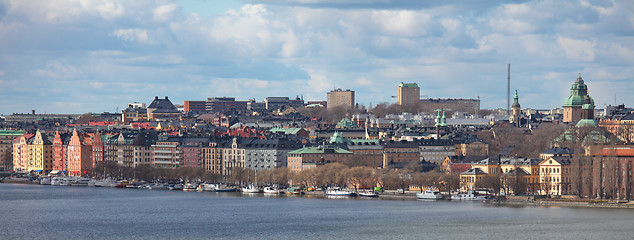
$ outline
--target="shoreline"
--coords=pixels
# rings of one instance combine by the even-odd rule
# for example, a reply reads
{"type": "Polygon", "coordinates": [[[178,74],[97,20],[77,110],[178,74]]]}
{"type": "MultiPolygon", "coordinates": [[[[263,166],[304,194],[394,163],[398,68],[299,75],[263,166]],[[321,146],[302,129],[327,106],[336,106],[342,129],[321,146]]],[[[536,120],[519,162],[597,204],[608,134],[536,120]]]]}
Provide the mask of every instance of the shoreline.
{"type": "MultiPolygon", "coordinates": [[[[545,200],[514,200],[496,201],[486,200],[485,202],[491,205],[497,206],[514,207],[559,207],[582,208],[605,208],[628,209],[634,209],[634,201],[630,201],[621,203],[613,201],[597,202],[593,200],[581,201],[567,201],[545,200]]],[[[404,193],[388,191],[380,193],[378,197],[372,198],[368,198],[366,199],[389,200],[417,200],[416,193],[407,191],[404,193]]],[[[0,181],[0,184],[6,183],[7,184],[40,184],[36,181],[31,181],[27,179],[5,179],[0,181]]],[[[314,191],[312,192],[305,192],[305,195],[310,196],[315,196],[326,197],[324,193],[314,191]]],[[[355,197],[358,198],[364,199],[364,197],[355,197]]],[[[450,200],[440,200],[443,201],[452,201],[450,200]]]]}

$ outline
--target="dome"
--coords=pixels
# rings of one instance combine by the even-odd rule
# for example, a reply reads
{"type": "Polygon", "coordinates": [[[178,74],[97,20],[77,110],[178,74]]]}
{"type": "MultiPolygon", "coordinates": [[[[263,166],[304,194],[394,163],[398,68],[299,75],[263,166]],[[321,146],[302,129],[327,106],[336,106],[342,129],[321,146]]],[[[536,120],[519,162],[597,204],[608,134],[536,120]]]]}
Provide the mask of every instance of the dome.
{"type": "Polygon", "coordinates": [[[597,127],[597,126],[596,122],[592,119],[581,119],[576,125],[576,127],[597,127]]]}

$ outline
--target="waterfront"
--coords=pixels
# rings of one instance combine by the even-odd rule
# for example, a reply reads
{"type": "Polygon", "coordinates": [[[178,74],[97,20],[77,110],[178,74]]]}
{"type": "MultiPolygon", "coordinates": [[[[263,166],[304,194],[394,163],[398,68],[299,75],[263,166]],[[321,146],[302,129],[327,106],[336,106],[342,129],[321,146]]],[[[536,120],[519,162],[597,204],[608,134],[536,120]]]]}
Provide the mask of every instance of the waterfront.
{"type": "Polygon", "coordinates": [[[634,211],[627,209],[611,209],[540,207],[498,207],[480,202],[467,202],[357,199],[332,199],[300,197],[265,197],[261,194],[255,195],[245,195],[238,193],[203,193],[193,192],[81,187],[65,187],[13,184],[0,184],[0,213],[4,217],[0,224],[0,239],[162,239],[249,239],[337,239],[342,238],[367,239],[463,239],[475,237],[487,239],[530,239],[543,238],[574,239],[631,239],[634,235],[634,211]]]}

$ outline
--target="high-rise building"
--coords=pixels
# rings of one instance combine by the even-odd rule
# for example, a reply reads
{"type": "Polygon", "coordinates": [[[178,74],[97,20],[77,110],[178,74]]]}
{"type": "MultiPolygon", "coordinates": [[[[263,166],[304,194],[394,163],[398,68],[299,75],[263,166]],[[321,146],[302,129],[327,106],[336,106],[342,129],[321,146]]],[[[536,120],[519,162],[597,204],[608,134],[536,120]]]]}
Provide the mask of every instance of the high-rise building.
{"type": "Polygon", "coordinates": [[[184,104],[184,111],[187,112],[205,112],[206,110],[206,101],[185,101],[184,104]]]}
{"type": "Polygon", "coordinates": [[[588,111],[594,109],[594,100],[588,95],[588,91],[587,86],[581,76],[579,75],[575,82],[573,84],[571,88],[571,93],[564,103],[563,107],[564,111],[563,122],[566,123],[573,122],[577,122],[583,119],[592,119],[594,116],[593,111],[588,111]],[[584,104],[586,109],[585,113],[592,113],[592,117],[588,114],[585,114],[589,116],[583,116],[584,111],[583,110],[584,104]]]}
{"type": "Polygon", "coordinates": [[[13,140],[18,137],[22,136],[25,132],[24,131],[6,130],[0,130],[0,170],[13,170],[13,140]]]}
{"type": "Polygon", "coordinates": [[[355,103],[355,92],[350,90],[350,89],[343,90],[339,88],[331,91],[327,93],[327,108],[330,109],[338,106],[342,106],[346,108],[350,108],[354,107],[355,103]]]}
{"type": "Polygon", "coordinates": [[[400,105],[415,105],[419,103],[420,101],[420,87],[415,83],[406,83],[400,82],[402,83],[398,86],[397,103],[400,105]]]}
{"type": "Polygon", "coordinates": [[[444,109],[449,110],[456,112],[466,112],[472,114],[479,114],[480,106],[480,99],[435,99],[429,98],[427,99],[421,99],[420,102],[421,103],[420,108],[423,112],[432,113],[437,109],[444,109]]]}

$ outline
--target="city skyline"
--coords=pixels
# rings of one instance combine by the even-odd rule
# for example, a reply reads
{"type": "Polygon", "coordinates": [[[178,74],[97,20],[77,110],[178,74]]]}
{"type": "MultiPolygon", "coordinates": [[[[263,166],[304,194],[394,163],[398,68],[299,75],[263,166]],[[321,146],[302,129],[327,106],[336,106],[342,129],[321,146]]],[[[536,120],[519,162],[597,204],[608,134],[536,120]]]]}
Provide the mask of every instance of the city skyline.
{"type": "Polygon", "coordinates": [[[634,97],[627,93],[634,91],[634,44],[631,40],[634,34],[634,3],[626,1],[587,2],[583,1],[516,1],[506,4],[490,1],[475,4],[468,1],[449,3],[380,0],[339,2],[330,0],[172,1],[0,1],[0,89],[0,114],[25,113],[33,109],[40,113],[78,113],[123,110],[129,102],[149,102],[156,96],[169,96],[174,103],[182,104],[185,100],[204,100],[208,97],[230,96],[240,100],[254,98],[259,101],[270,96],[304,96],[305,101],[326,100],[326,93],[334,88],[350,89],[356,92],[356,102],[366,105],[384,102],[395,103],[398,83],[417,82],[422,96],[433,98],[480,98],[483,109],[506,108],[506,66],[511,63],[511,89],[519,90],[521,106],[531,108],[561,108],[579,72],[583,78],[599,109],[609,104],[632,104],[634,97]]]}

